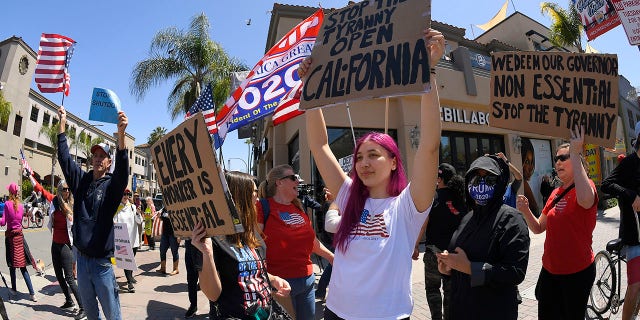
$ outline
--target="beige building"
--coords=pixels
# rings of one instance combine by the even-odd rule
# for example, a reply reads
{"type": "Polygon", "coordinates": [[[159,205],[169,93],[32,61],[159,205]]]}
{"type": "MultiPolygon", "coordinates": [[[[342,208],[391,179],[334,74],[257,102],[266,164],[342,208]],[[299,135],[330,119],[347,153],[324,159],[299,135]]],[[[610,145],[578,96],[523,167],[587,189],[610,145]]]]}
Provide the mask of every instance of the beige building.
{"type": "MultiPolygon", "coordinates": [[[[52,157],[54,150],[52,143],[45,134],[40,134],[41,128],[58,122],[57,111],[59,106],[35,90],[31,88],[37,57],[37,53],[19,37],[14,36],[0,42],[0,89],[5,99],[11,103],[12,111],[6,123],[0,123],[0,186],[2,191],[0,195],[5,193],[4,185],[21,180],[21,166],[19,150],[23,149],[26,160],[33,170],[36,177],[43,185],[50,186],[52,181],[56,184],[63,176],[57,160],[52,172],[52,157]]],[[[155,182],[149,178],[154,176],[149,154],[142,149],[135,147],[135,137],[127,134],[125,143],[129,151],[130,167],[129,189],[132,187],[135,175],[136,186],[145,195],[151,195],[157,191],[155,182]]],[[[115,134],[109,134],[99,129],[101,124],[91,124],[68,112],[67,132],[85,135],[90,139],[100,138],[114,149],[117,143],[115,134]]],[[[86,170],[90,169],[86,164],[91,152],[79,144],[73,144],[70,138],[70,152],[86,170]]]]}
{"type": "MultiPolygon", "coordinates": [[[[536,168],[531,181],[538,182],[546,175],[550,175],[553,167],[552,158],[558,145],[564,141],[553,137],[490,127],[489,98],[491,51],[525,51],[570,50],[551,46],[548,40],[549,29],[520,12],[516,12],[474,40],[465,38],[465,29],[432,20],[432,27],[442,32],[446,39],[446,53],[436,64],[441,106],[442,136],[441,140],[440,161],[453,164],[460,174],[464,174],[473,160],[486,153],[504,152],[516,166],[522,168],[523,158],[523,145],[528,146],[530,141],[535,152],[536,168]]],[[[253,138],[253,170],[260,180],[265,179],[267,171],[276,165],[287,163],[292,165],[307,182],[320,186],[321,178],[314,166],[307,142],[304,116],[300,116],[274,128],[269,117],[258,123],[253,138]]],[[[337,158],[348,162],[353,149],[353,142],[348,115],[350,111],[356,137],[371,130],[383,131],[385,127],[385,98],[351,103],[348,110],[345,104],[323,109],[331,147],[337,158]]],[[[414,95],[388,99],[388,133],[395,138],[402,153],[404,162],[409,174],[421,164],[413,164],[413,155],[418,144],[419,97],[414,95]]],[[[287,32],[318,9],[310,7],[274,4],[266,46],[266,51],[287,32]]],[[[636,93],[624,77],[620,77],[620,93],[621,99],[619,135],[628,149],[635,122],[640,120],[640,112],[636,93]]],[[[613,152],[608,152],[600,147],[601,173],[606,175],[613,167],[620,148],[613,152]]]]}

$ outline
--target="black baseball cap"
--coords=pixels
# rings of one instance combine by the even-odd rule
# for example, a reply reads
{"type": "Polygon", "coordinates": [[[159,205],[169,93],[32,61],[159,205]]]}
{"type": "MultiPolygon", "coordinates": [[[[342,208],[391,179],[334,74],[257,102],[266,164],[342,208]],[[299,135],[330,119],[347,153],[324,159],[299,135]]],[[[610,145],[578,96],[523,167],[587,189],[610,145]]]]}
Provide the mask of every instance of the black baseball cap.
{"type": "Polygon", "coordinates": [[[456,169],[451,165],[447,163],[443,163],[439,165],[438,170],[438,177],[440,177],[446,182],[448,182],[456,173],[457,175],[456,169]]]}

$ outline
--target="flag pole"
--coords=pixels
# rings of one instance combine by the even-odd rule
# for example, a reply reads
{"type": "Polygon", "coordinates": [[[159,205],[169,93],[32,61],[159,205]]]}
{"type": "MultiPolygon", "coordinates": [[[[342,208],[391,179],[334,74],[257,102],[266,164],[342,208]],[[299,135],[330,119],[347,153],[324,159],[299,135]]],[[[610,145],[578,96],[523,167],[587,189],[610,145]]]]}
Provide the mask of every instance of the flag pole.
{"type": "Polygon", "coordinates": [[[352,135],[354,148],[355,148],[356,144],[356,141],[352,119],[350,112],[350,107],[348,101],[346,104],[347,113],[350,125],[350,127],[352,135]]]}
{"type": "Polygon", "coordinates": [[[386,97],[385,102],[385,122],[384,133],[387,134],[388,132],[388,117],[389,103],[389,99],[390,98],[386,97]]]}

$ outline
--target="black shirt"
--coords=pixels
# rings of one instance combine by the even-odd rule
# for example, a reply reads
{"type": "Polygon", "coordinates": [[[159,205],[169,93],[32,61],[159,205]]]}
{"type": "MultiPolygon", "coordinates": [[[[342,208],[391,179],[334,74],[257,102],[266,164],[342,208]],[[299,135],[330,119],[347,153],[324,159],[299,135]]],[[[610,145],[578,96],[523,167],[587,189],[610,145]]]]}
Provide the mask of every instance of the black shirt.
{"type": "Polygon", "coordinates": [[[455,197],[452,190],[448,188],[440,188],[436,190],[436,197],[435,202],[429,216],[429,222],[426,229],[426,245],[433,245],[442,250],[447,249],[452,235],[458,227],[462,218],[467,212],[465,205],[460,201],[454,201],[455,197]]]}
{"type": "Polygon", "coordinates": [[[640,245],[640,216],[633,210],[632,205],[636,197],[640,191],[640,159],[635,151],[623,159],[620,163],[603,182],[601,189],[604,192],[615,196],[618,198],[621,214],[619,236],[625,245],[640,245]]]}

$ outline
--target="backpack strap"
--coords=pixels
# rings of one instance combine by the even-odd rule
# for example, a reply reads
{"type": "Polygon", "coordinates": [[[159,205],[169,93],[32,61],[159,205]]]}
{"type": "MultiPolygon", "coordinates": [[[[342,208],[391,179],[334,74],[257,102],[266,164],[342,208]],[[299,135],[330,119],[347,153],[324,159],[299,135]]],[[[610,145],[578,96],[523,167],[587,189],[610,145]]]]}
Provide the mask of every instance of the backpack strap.
{"type": "Polygon", "coordinates": [[[266,223],[268,219],[270,213],[270,209],[269,202],[267,199],[263,198],[259,198],[260,203],[261,203],[263,214],[263,231],[265,227],[266,229],[266,223]]]}

